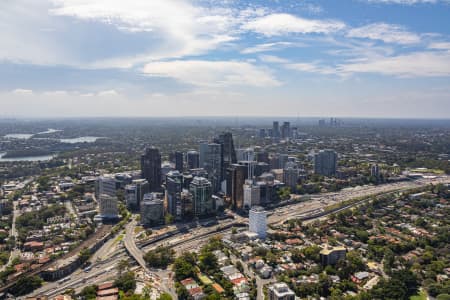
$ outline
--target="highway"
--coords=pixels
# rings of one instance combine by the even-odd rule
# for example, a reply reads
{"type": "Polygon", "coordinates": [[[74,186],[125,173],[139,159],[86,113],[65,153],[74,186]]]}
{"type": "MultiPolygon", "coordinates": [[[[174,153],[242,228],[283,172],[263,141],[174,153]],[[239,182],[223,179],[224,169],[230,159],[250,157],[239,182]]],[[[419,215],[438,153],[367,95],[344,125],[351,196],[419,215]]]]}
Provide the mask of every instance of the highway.
{"type": "Polygon", "coordinates": [[[145,273],[149,275],[153,278],[161,280],[159,286],[162,292],[165,292],[171,295],[173,299],[177,299],[177,295],[173,286],[169,279],[169,272],[164,270],[150,270],[147,266],[145,261],[143,257],[144,252],[137,247],[134,238],[134,230],[136,226],[136,221],[133,217],[132,220],[127,224],[126,229],[126,233],[124,239],[124,244],[130,256],[141,266],[145,273]]]}
{"type": "Polygon", "coordinates": [[[66,290],[70,288],[77,290],[79,292],[86,285],[98,284],[110,280],[108,279],[114,280],[117,273],[116,267],[119,261],[129,258],[123,246],[114,238],[112,238],[101,247],[89,260],[91,263],[92,268],[86,271],[79,269],[66,278],[68,280],[63,283],[59,283],[60,281],[46,283],[44,286],[36,290],[31,294],[26,296],[32,296],[45,295],[49,297],[53,297],[62,293],[66,290]]]}
{"type": "Polygon", "coordinates": [[[330,205],[337,204],[347,200],[358,198],[362,198],[374,195],[383,194],[398,191],[404,191],[425,186],[431,183],[435,184],[440,183],[450,183],[450,179],[447,175],[440,178],[432,179],[421,179],[413,181],[408,181],[391,184],[387,184],[375,186],[360,186],[349,189],[345,189],[339,192],[311,196],[311,200],[293,204],[283,207],[274,209],[272,214],[268,218],[268,223],[271,224],[283,222],[290,218],[296,218],[304,216],[314,211],[319,211],[330,205]]]}

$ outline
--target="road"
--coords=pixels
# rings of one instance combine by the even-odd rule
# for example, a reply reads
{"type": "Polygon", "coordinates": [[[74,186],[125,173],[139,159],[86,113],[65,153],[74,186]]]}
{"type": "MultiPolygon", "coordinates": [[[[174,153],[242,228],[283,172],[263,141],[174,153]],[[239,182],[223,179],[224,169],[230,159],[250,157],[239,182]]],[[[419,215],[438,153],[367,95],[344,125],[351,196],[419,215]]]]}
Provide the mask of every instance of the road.
{"type": "Polygon", "coordinates": [[[127,224],[126,229],[126,233],[123,241],[126,248],[128,252],[134,259],[142,268],[144,272],[151,276],[151,277],[160,279],[160,289],[165,292],[171,295],[173,299],[178,299],[174,288],[169,277],[169,272],[162,270],[150,270],[147,266],[145,261],[143,257],[144,252],[137,247],[135,243],[134,236],[134,230],[136,226],[136,221],[133,217],[132,220],[127,224]]]}
{"type": "MultiPolygon", "coordinates": [[[[13,216],[12,223],[9,235],[9,238],[13,238],[17,245],[18,232],[17,234],[16,225],[16,220],[19,215],[20,215],[20,211],[18,208],[18,201],[13,201],[13,216]]],[[[10,253],[9,259],[8,261],[5,265],[0,268],[0,272],[5,270],[8,265],[11,265],[13,259],[20,256],[20,249],[19,249],[16,244],[14,248],[10,253]]]]}
{"type": "Polygon", "coordinates": [[[117,272],[116,267],[119,261],[123,259],[129,259],[122,244],[117,243],[116,239],[112,238],[101,247],[90,259],[92,268],[86,271],[79,269],[66,278],[67,282],[61,283],[59,281],[46,283],[44,286],[36,290],[31,294],[26,297],[32,296],[45,295],[49,297],[53,297],[64,292],[66,289],[73,288],[79,292],[84,286],[89,285],[102,283],[106,281],[115,279],[117,272]]]}
{"type": "Polygon", "coordinates": [[[248,265],[239,258],[232,254],[230,254],[230,260],[235,266],[237,262],[240,262],[243,267],[243,272],[247,278],[254,279],[255,279],[256,283],[257,295],[257,300],[264,300],[264,286],[267,284],[271,283],[276,282],[276,278],[262,279],[259,275],[255,274],[252,270],[249,269],[248,265]]]}
{"type": "Polygon", "coordinates": [[[375,186],[360,186],[355,188],[342,190],[342,191],[334,193],[328,193],[317,195],[312,195],[310,200],[299,203],[293,204],[283,207],[274,209],[272,214],[268,218],[268,223],[271,224],[283,222],[290,218],[295,218],[304,216],[313,211],[318,211],[330,205],[337,204],[350,199],[368,197],[368,196],[398,191],[405,191],[407,190],[425,186],[431,183],[435,184],[440,183],[449,183],[450,179],[447,175],[440,178],[432,179],[422,179],[391,184],[387,184],[375,186]]]}

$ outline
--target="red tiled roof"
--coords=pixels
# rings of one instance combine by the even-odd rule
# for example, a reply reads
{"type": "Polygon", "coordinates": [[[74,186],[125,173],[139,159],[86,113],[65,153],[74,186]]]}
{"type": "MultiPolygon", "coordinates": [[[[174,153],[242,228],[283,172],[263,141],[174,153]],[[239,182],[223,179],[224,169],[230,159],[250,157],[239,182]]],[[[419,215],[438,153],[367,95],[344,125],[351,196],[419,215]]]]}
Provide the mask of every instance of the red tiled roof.
{"type": "Polygon", "coordinates": [[[97,292],[97,296],[101,296],[100,297],[104,296],[117,295],[119,293],[119,289],[117,288],[112,288],[103,290],[97,292]]]}

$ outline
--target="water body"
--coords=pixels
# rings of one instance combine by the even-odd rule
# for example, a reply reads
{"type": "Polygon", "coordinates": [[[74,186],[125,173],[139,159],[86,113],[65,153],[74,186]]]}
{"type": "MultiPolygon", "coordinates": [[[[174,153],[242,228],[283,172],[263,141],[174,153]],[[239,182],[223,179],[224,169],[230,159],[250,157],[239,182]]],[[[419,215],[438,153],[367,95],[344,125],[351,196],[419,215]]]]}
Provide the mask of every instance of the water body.
{"type": "Polygon", "coordinates": [[[52,129],[50,128],[46,131],[41,132],[34,134],[20,134],[14,133],[5,135],[4,138],[11,139],[29,139],[35,136],[36,135],[44,134],[48,134],[62,131],[63,130],[52,129]]]}
{"type": "Polygon", "coordinates": [[[24,161],[47,161],[52,159],[53,157],[54,159],[54,155],[50,155],[34,156],[19,157],[9,158],[3,158],[3,156],[7,153],[0,153],[0,162],[5,162],[24,161]]]}
{"type": "Polygon", "coordinates": [[[86,137],[82,137],[67,139],[60,139],[59,141],[62,143],[67,143],[71,144],[80,143],[92,143],[103,137],[99,137],[85,136],[86,137]]]}
{"type": "Polygon", "coordinates": [[[64,130],[52,129],[51,128],[46,131],[41,132],[37,133],[37,135],[42,134],[48,134],[58,132],[60,132],[64,130]]]}
{"type": "Polygon", "coordinates": [[[11,139],[29,139],[34,135],[32,134],[8,134],[4,136],[4,138],[11,139]]]}

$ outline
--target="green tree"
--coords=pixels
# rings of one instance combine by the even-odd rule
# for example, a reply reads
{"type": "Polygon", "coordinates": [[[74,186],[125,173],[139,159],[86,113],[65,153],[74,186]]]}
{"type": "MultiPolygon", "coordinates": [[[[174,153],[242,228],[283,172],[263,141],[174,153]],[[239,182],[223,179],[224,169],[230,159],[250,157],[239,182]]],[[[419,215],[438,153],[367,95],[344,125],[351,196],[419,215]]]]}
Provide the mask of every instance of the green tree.
{"type": "Polygon", "coordinates": [[[21,276],[17,281],[10,291],[14,296],[19,296],[27,294],[40,287],[41,287],[42,283],[42,279],[38,276],[21,276]]]}
{"type": "Polygon", "coordinates": [[[117,278],[114,282],[115,286],[116,286],[122,291],[126,293],[130,291],[131,292],[133,292],[136,288],[136,283],[135,276],[134,272],[130,271],[124,273],[117,277],[117,278]]]}
{"type": "Polygon", "coordinates": [[[151,250],[144,255],[144,259],[149,266],[156,268],[165,268],[174,261],[174,259],[175,251],[172,249],[167,247],[159,246],[155,249],[151,250]]]}
{"type": "Polygon", "coordinates": [[[166,293],[162,293],[158,299],[159,300],[172,300],[172,298],[170,294],[166,293]]]}
{"type": "Polygon", "coordinates": [[[87,300],[92,300],[96,299],[97,295],[98,286],[96,285],[91,285],[84,287],[83,290],[82,290],[79,295],[82,299],[87,300]]]}

